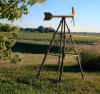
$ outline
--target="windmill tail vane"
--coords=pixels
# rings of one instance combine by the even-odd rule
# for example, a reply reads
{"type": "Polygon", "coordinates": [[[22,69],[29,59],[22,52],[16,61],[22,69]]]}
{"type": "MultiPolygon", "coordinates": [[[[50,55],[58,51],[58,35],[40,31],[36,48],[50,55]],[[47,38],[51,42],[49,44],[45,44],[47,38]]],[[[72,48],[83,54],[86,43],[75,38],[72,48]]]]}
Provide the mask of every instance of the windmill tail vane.
{"type": "Polygon", "coordinates": [[[45,14],[45,16],[44,20],[51,20],[53,16],[52,15],[51,13],[47,12],[43,13],[45,14]]]}

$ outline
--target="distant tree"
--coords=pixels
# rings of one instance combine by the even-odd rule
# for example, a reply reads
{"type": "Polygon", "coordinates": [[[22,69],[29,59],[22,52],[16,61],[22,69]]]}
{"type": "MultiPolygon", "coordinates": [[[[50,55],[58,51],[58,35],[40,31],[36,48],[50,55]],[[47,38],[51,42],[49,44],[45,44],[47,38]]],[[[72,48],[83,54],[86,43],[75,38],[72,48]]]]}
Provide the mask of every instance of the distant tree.
{"type": "Polygon", "coordinates": [[[43,33],[45,32],[45,28],[43,26],[39,26],[37,29],[38,32],[43,33]]]}
{"type": "Polygon", "coordinates": [[[50,32],[49,28],[45,28],[45,33],[46,33],[50,32]]]}
{"type": "Polygon", "coordinates": [[[51,33],[56,31],[51,27],[47,28],[45,28],[45,32],[48,33],[48,32],[51,33]]]}
{"type": "Polygon", "coordinates": [[[49,29],[49,32],[55,32],[55,30],[51,27],[47,28],[49,29]]]}
{"type": "Polygon", "coordinates": [[[51,27],[47,28],[46,26],[46,28],[43,26],[39,26],[39,27],[35,29],[36,28],[21,28],[20,31],[23,32],[36,32],[45,33],[49,33],[56,32],[54,31],[56,30],[51,27]]]}

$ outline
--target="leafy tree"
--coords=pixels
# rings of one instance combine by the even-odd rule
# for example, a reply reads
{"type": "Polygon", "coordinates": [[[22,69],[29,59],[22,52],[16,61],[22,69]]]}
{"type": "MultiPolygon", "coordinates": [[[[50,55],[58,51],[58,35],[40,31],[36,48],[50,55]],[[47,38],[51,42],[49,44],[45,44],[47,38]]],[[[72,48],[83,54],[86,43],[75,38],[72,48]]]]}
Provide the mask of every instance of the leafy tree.
{"type": "Polygon", "coordinates": [[[49,27],[48,30],[48,32],[53,33],[51,32],[55,32],[55,30],[51,27],[49,27]]]}
{"type": "Polygon", "coordinates": [[[11,30],[12,32],[12,36],[13,38],[17,38],[17,36],[19,32],[20,28],[16,26],[13,26],[11,30]]]}
{"type": "Polygon", "coordinates": [[[49,28],[45,28],[45,33],[48,33],[49,32],[49,28]]]}
{"type": "Polygon", "coordinates": [[[3,25],[4,24],[0,23],[0,32],[2,32],[3,25]]]}
{"type": "Polygon", "coordinates": [[[44,0],[0,0],[0,6],[1,12],[0,10],[1,16],[2,20],[3,19],[7,18],[6,19],[13,21],[14,19],[18,20],[17,19],[21,18],[23,14],[26,15],[29,13],[28,8],[28,6],[31,6],[37,3],[43,3],[46,1],[44,0]]]}
{"type": "Polygon", "coordinates": [[[38,32],[43,33],[45,32],[45,28],[43,26],[39,26],[37,29],[38,32]]]}
{"type": "Polygon", "coordinates": [[[11,25],[10,24],[7,24],[3,25],[1,29],[2,29],[3,32],[11,32],[11,25]]]}
{"type": "MultiPolygon", "coordinates": [[[[44,0],[0,0],[0,19],[8,19],[6,20],[14,22],[12,21],[19,19],[24,15],[27,15],[29,13],[28,8],[28,6],[31,6],[35,4],[36,3],[42,3],[46,1],[44,0]]],[[[4,57],[8,57],[11,61],[11,63],[21,62],[22,60],[22,58],[23,56],[19,54],[14,55],[11,50],[11,49],[15,43],[15,41],[13,41],[9,40],[6,36],[0,36],[0,58],[4,57]]],[[[10,32],[10,31],[14,31],[13,34],[13,35],[15,38],[18,31],[19,33],[19,29],[16,27],[12,27],[11,29],[11,26],[7,24],[5,25],[4,26],[1,22],[0,25],[0,31],[6,32],[6,30],[10,32]]]]}

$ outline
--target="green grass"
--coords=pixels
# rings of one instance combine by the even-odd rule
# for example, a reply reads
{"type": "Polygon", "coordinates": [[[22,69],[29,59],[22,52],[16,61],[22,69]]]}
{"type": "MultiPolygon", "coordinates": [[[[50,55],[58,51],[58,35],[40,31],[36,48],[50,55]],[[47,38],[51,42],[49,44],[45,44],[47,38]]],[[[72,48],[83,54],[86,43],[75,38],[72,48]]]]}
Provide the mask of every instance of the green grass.
{"type": "Polygon", "coordinates": [[[86,69],[89,71],[100,71],[100,53],[99,49],[95,48],[94,50],[93,48],[91,49],[82,51],[80,57],[81,55],[81,61],[85,70],[86,69]]]}
{"type": "Polygon", "coordinates": [[[84,35],[82,34],[78,35],[80,34],[75,35],[77,34],[73,35],[73,38],[76,44],[84,44],[91,45],[95,44],[100,43],[100,36],[98,35],[84,35]]]}
{"type": "MultiPolygon", "coordinates": [[[[59,75],[58,73],[57,75],[57,68],[58,57],[55,55],[50,55],[48,56],[43,68],[40,78],[37,78],[36,75],[44,56],[44,54],[46,51],[48,47],[48,45],[36,44],[28,43],[30,44],[25,43],[21,43],[17,42],[18,43],[14,46],[13,51],[18,52],[22,52],[24,56],[24,58],[23,63],[11,64],[8,59],[4,58],[4,60],[0,59],[0,94],[100,94],[100,72],[94,71],[95,72],[88,71],[90,72],[85,72],[85,80],[82,80],[81,77],[79,67],[77,67],[77,63],[75,60],[75,56],[68,54],[64,61],[64,69],[62,81],[61,83],[57,83],[59,75]]],[[[38,39],[37,40],[41,39],[41,41],[47,41],[46,39],[48,38],[48,40],[52,37],[52,34],[33,33],[29,33],[23,32],[24,33],[20,33],[19,40],[20,38],[24,39],[26,38],[30,40],[38,39]]],[[[94,35],[75,35],[77,34],[73,35],[73,36],[76,41],[77,39],[80,45],[80,40],[82,44],[93,43],[94,44],[99,42],[99,36],[94,35]],[[89,42],[86,41],[88,40],[89,42]]],[[[57,50],[55,47],[54,50],[52,49],[53,53],[55,50],[55,54],[57,54],[57,50]]],[[[3,34],[8,35],[7,33],[0,33],[1,36],[3,34]]]]}
{"type": "MultiPolygon", "coordinates": [[[[28,40],[42,41],[50,41],[52,37],[53,34],[51,33],[41,33],[27,32],[20,32],[17,39],[28,40]]],[[[73,34],[73,36],[75,43],[80,44],[87,44],[88,46],[88,44],[92,45],[95,44],[100,43],[100,35],[97,35],[93,34],[95,35],[91,34],[73,34]]],[[[5,35],[9,37],[10,38],[11,38],[10,33],[6,33],[0,32],[0,35],[5,35]]]]}
{"type": "MultiPolygon", "coordinates": [[[[41,33],[27,32],[20,32],[18,35],[17,39],[30,40],[43,41],[50,41],[51,36],[52,38],[52,33],[41,33]]],[[[9,37],[9,38],[13,38],[10,36],[10,33],[0,32],[0,35],[5,35],[9,37]]]]}
{"type": "Polygon", "coordinates": [[[44,55],[42,54],[23,54],[24,56],[24,62],[22,63],[14,64],[10,64],[8,60],[0,60],[0,65],[1,63],[0,70],[0,94],[100,94],[100,73],[98,72],[86,72],[85,74],[85,78],[87,79],[83,80],[82,81],[81,76],[78,68],[72,67],[72,65],[76,65],[75,58],[70,55],[68,55],[64,62],[65,62],[64,67],[63,79],[61,83],[57,83],[58,78],[57,69],[57,61],[58,57],[56,56],[48,56],[47,60],[46,61],[42,72],[41,73],[41,77],[39,78],[36,77],[37,73],[38,70],[44,55]]]}

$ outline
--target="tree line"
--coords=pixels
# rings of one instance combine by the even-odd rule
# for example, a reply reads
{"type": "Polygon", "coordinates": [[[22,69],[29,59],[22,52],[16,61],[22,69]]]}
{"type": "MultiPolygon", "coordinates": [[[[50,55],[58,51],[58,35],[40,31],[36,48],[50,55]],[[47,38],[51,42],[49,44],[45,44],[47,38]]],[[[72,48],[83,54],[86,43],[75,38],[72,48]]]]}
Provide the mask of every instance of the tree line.
{"type": "Polygon", "coordinates": [[[38,26],[40,27],[36,28],[21,28],[20,31],[23,32],[33,32],[46,33],[50,33],[55,32],[55,29],[51,27],[38,26]]]}
{"type": "MultiPolygon", "coordinates": [[[[55,32],[55,29],[51,27],[48,27],[40,26],[37,28],[21,28],[17,26],[14,26],[10,24],[4,24],[0,23],[0,32],[12,32],[13,34],[17,34],[19,32],[33,32],[46,33],[51,33],[55,32]]],[[[89,34],[100,34],[100,32],[96,33],[98,32],[71,32],[74,34],[86,34],[84,35],[89,34]]]]}
{"type": "Polygon", "coordinates": [[[55,32],[55,29],[51,28],[53,27],[48,27],[40,26],[37,28],[20,28],[17,26],[13,26],[10,24],[4,24],[0,23],[0,32],[12,32],[20,30],[18,31],[23,32],[33,32],[46,33],[50,33],[55,32]]]}

